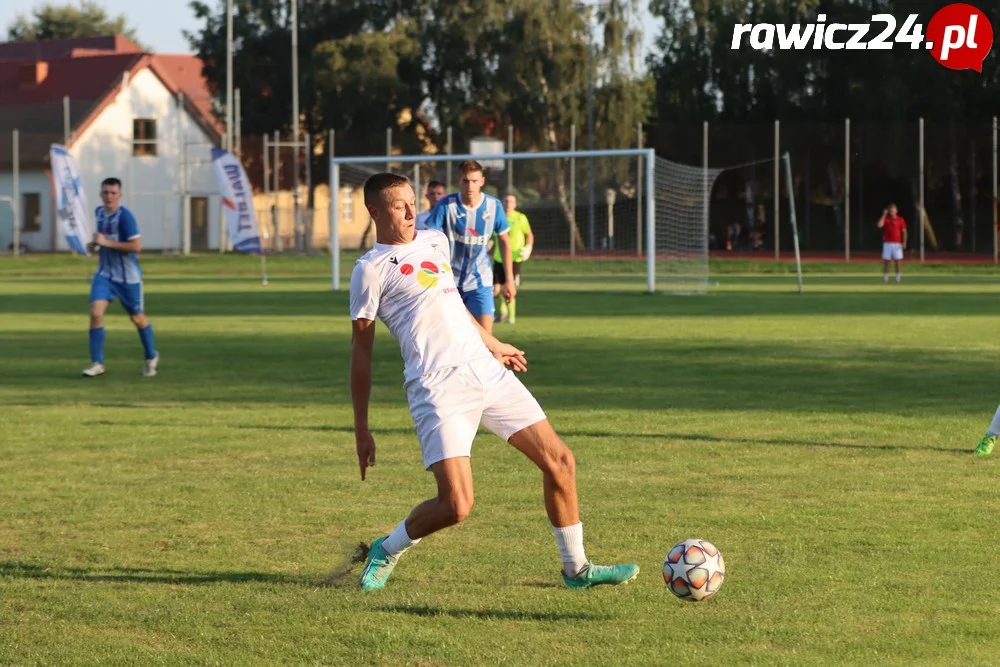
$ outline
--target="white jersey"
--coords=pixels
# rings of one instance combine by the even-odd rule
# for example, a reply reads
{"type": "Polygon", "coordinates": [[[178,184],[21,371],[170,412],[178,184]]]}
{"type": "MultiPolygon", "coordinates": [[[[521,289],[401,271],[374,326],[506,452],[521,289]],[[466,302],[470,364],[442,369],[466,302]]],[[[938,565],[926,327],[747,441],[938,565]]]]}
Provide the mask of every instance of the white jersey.
{"type": "Polygon", "coordinates": [[[412,242],[398,245],[377,244],[357,261],[351,277],[350,306],[352,320],[380,318],[399,343],[404,363],[404,377],[407,382],[442,369],[454,367],[482,359],[493,359],[470,316],[459,294],[450,264],[450,244],[444,234],[435,230],[418,230],[412,242]]]}

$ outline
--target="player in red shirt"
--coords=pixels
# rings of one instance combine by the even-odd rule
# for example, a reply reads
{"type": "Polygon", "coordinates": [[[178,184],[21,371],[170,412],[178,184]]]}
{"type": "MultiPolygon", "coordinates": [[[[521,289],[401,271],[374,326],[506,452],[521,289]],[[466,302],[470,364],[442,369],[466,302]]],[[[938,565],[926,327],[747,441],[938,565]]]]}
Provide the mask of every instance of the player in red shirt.
{"type": "Polygon", "coordinates": [[[882,229],[883,241],[883,282],[888,283],[890,260],[895,262],[895,279],[898,284],[901,280],[900,263],[903,258],[903,252],[907,244],[908,236],[906,222],[898,213],[895,203],[891,203],[883,211],[877,226],[882,229]]]}

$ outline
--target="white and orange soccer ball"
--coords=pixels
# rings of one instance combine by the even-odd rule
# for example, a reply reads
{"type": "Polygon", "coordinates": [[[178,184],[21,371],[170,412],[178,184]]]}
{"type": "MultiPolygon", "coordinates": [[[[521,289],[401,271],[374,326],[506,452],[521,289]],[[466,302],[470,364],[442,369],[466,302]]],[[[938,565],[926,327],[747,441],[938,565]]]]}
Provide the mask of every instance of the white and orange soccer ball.
{"type": "Polygon", "coordinates": [[[674,545],[668,552],[663,565],[663,576],[668,589],[678,598],[688,601],[702,601],[714,595],[720,588],[725,578],[725,564],[722,554],[713,543],[700,539],[688,539],[674,545]]]}

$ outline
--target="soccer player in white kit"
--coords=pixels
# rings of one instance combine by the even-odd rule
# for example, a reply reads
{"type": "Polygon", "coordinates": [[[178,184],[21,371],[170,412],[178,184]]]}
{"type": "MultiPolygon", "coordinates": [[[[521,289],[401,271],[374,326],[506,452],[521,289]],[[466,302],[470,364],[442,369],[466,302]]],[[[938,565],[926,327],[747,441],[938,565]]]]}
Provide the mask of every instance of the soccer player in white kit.
{"type": "Polygon", "coordinates": [[[473,505],[473,481],[470,458],[472,444],[481,423],[524,454],[542,471],[545,504],[563,564],[563,582],[571,588],[582,589],[601,584],[620,584],[633,580],[640,570],[637,565],[595,566],[585,555],[575,482],[575,461],[572,453],[555,432],[538,403],[510,369],[526,371],[525,353],[496,339],[480,325],[462,303],[450,265],[451,258],[448,238],[438,230],[415,230],[416,199],[407,178],[386,172],[369,177],[364,186],[365,205],[376,226],[376,245],[357,262],[351,277],[350,302],[352,322],[351,383],[357,453],[362,481],[375,461],[375,441],[369,429],[368,411],[372,379],[371,365],[376,317],[382,320],[400,345],[404,363],[404,384],[423,456],[424,467],[435,476],[438,495],[420,504],[389,534],[373,541],[359,580],[362,590],[383,589],[400,556],[424,537],[466,519],[473,505]]]}

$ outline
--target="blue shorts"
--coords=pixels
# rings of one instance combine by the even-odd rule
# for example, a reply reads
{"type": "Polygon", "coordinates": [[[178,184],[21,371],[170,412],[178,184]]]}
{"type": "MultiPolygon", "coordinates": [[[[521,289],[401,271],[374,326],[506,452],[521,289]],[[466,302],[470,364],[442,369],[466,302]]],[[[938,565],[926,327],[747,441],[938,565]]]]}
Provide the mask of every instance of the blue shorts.
{"type": "Polygon", "coordinates": [[[473,316],[477,316],[488,315],[492,317],[495,311],[493,292],[492,286],[484,286],[477,289],[468,291],[460,291],[463,302],[473,316]]]}
{"type": "Polygon", "coordinates": [[[122,306],[132,316],[143,312],[143,296],[142,283],[122,283],[113,281],[97,273],[93,279],[90,295],[90,302],[102,300],[113,302],[117,297],[121,302],[122,306]]]}

